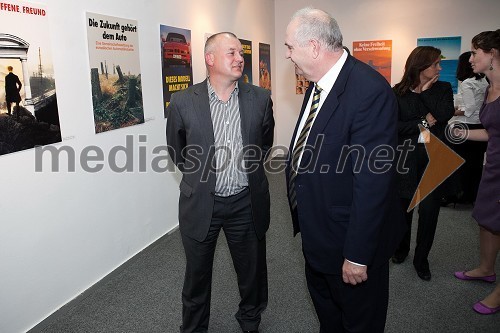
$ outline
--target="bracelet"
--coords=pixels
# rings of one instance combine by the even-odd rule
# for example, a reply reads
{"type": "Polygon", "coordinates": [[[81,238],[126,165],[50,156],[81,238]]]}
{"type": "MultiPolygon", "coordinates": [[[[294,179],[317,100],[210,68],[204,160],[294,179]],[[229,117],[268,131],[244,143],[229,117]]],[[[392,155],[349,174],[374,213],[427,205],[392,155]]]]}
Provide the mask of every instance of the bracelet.
{"type": "Polygon", "coordinates": [[[426,119],[424,118],[422,119],[421,120],[421,124],[427,129],[431,128],[430,127],[426,119]]]}

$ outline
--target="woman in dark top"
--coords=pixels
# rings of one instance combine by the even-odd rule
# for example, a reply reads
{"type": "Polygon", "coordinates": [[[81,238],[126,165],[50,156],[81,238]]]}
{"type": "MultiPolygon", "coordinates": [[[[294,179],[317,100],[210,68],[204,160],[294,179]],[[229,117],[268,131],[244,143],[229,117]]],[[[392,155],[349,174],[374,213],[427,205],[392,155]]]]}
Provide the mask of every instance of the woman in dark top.
{"type": "MultiPolygon", "coordinates": [[[[431,139],[430,132],[443,141],[447,122],[454,115],[453,93],[450,83],[438,81],[440,71],[441,50],[430,46],[419,46],[413,50],[406,61],[404,74],[401,82],[394,86],[394,91],[397,97],[399,110],[398,119],[398,144],[402,146],[406,140],[414,150],[408,152],[401,170],[398,174],[399,192],[403,209],[407,210],[414,195],[421,177],[428,163],[428,159],[424,143],[431,139]],[[421,135],[419,125],[423,125],[426,129],[421,135]]],[[[431,273],[429,268],[428,257],[434,238],[440,207],[440,193],[439,188],[432,192],[419,203],[418,213],[419,215],[416,246],[413,263],[419,277],[428,282],[431,278],[431,273]]],[[[402,263],[408,255],[410,248],[412,211],[406,213],[406,219],[408,230],[392,259],[393,263],[402,263]]]]}

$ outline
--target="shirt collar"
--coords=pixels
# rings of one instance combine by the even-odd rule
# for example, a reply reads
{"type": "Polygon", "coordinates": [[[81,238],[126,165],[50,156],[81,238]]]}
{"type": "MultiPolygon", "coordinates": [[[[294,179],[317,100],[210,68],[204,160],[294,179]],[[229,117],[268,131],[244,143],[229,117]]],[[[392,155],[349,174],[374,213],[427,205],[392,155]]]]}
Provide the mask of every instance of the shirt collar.
{"type": "Polygon", "coordinates": [[[317,83],[322,89],[326,94],[328,94],[332,88],[336,81],[342,68],[345,63],[347,59],[348,53],[344,50],[343,49],[343,53],[339,59],[331,68],[317,83]]]}
{"type": "MultiPolygon", "coordinates": [[[[208,94],[210,98],[215,97],[218,99],[219,99],[215,92],[214,88],[213,87],[210,82],[209,78],[207,78],[207,82],[208,94]]],[[[234,94],[238,94],[239,89],[238,82],[237,80],[235,86],[235,87],[231,95],[234,96],[234,94]]]]}

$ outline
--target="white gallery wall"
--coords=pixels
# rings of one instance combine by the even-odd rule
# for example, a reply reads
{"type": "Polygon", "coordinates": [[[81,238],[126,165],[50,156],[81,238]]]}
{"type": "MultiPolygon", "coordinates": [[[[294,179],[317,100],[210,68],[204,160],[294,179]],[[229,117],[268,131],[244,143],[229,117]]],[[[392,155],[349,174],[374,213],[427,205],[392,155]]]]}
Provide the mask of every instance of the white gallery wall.
{"type": "Polygon", "coordinates": [[[330,12],[336,19],[343,34],[345,46],[352,50],[352,41],[381,40],[392,40],[392,77],[391,86],[400,81],[407,57],[416,45],[417,38],[428,37],[462,36],[462,52],[470,50],[470,41],[474,35],[485,30],[494,30],[500,28],[500,1],[496,0],[416,0],[353,0],[349,1],[333,0],[275,0],[275,60],[276,66],[273,70],[274,89],[273,96],[277,103],[275,111],[276,125],[276,144],[288,146],[301,106],[303,95],[295,95],[294,68],[290,61],[284,58],[285,53],[284,38],[286,27],[292,14],[297,10],[306,6],[313,6],[330,12]]]}
{"type": "MultiPolygon", "coordinates": [[[[389,39],[393,40],[392,84],[399,80],[407,56],[414,47],[418,37],[463,36],[462,49],[467,51],[469,39],[479,31],[497,29],[500,4],[497,0],[422,0],[418,1],[402,0],[312,0],[307,2],[296,0],[91,0],[79,1],[57,0],[41,0],[34,2],[47,5],[61,129],[63,141],[54,147],[68,146],[76,152],[76,172],[68,172],[65,155],[61,153],[60,172],[51,172],[51,160],[43,158],[42,172],[35,172],[35,151],[31,150],[0,156],[0,332],[23,332],[32,327],[108,274],[128,259],[177,226],[178,174],[153,172],[148,164],[147,172],[137,172],[140,148],[147,150],[147,162],[151,162],[153,148],[165,144],[165,121],[163,117],[159,24],[191,30],[194,83],[205,78],[203,51],[204,34],[228,30],[253,43],[253,81],[258,81],[258,42],[271,44],[273,99],[275,103],[276,144],[287,146],[304,96],[295,94],[293,65],[284,59],[285,49],[283,44],[286,25],[293,12],[306,5],[313,5],[331,12],[337,18],[344,35],[344,44],[351,47],[354,40],[389,39]],[[145,123],[96,135],[94,129],[86,33],[86,11],[138,21],[140,60],[145,123]],[[99,173],[84,172],[79,165],[79,155],[83,148],[92,145],[100,147],[107,158],[113,147],[125,146],[128,135],[132,137],[134,173],[115,173],[107,166],[99,173]],[[139,142],[139,135],[146,135],[146,142],[139,142]]],[[[124,154],[117,154],[117,165],[125,163],[124,154]]]]}
{"type": "MultiPolygon", "coordinates": [[[[51,162],[48,155],[43,157],[42,172],[35,172],[35,149],[0,156],[0,332],[10,333],[26,331],[105,276],[134,255],[177,226],[178,174],[153,172],[150,166],[153,148],[165,144],[160,46],[160,24],[191,30],[193,62],[193,79],[196,84],[205,78],[203,47],[206,33],[232,30],[238,37],[253,41],[253,81],[258,84],[258,42],[274,45],[274,2],[267,0],[142,0],[91,0],[79,1],[57,0],[42,0],[31,3],[45,5],[48,15],[57,93],[57,98],[63,142],[54,147],[70,146],[76,156],[76,172],[68,172],[66,155],[61,152],[60,172],[51,172],[51,162]],[[141,75],[145,123],[95,135],[94,128],[85,12],[90,12],[136,20],[138,25],[141,75]],[[101,147],[107,160],[113,147],[125,146],[128,134],[133,140],[133,172],[114,173],[107,164],[102,172],[94,173],[84,172],[80,166],[79,157],[83,148],[92,145],[101,147]],[[147,152],[147,172],[139,172],[139,148],[147,152]],[[139,135],[145,135],[147,142],[139,142],[139,135]]],[[[125,164],[125,152],[116,154],[118,167],[125,164]]],[[[275,49],[271,46],[271,57],[275,49]]]]}

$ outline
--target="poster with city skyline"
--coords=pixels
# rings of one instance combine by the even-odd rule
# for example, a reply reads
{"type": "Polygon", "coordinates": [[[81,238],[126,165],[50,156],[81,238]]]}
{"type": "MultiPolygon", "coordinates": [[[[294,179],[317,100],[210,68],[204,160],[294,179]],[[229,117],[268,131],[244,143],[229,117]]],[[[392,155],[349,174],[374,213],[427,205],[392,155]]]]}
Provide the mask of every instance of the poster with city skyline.
{"type": "Polygon", "coordinates": [[[43,5],[19,1],[12,1],[3,4],[0,14],[0,155],[6,154],[62,141],[61,136],[56,93],[56,89],[48,20],[49,10],[43,5]]]}

